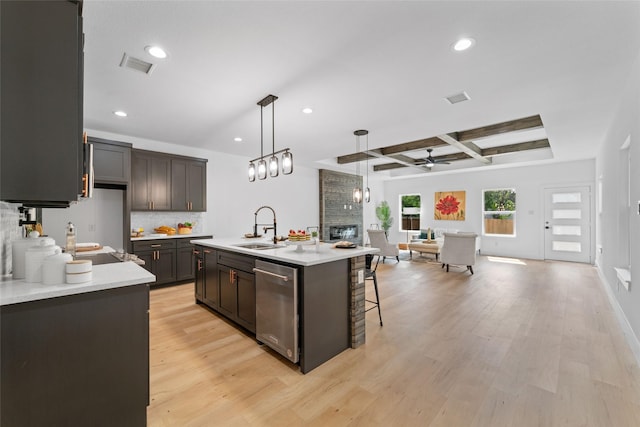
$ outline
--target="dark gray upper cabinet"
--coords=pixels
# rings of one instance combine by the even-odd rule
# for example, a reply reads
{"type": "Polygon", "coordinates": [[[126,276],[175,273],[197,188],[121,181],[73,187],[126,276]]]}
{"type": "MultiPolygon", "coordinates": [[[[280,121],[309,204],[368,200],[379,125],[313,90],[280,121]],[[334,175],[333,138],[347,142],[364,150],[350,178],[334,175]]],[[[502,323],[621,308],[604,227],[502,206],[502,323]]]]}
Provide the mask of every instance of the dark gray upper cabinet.
{"type": "Polygon", "coordinates": [[[132,202],[132,210],[145,210],[166,211],[171,210],[171,158],[164,154],[141,150],[132,150],[131,174],[132,202]]]}
{"type": "Polygon", "coordinates": [[[121,184],[126,185],[130,182],[131,160],[131,144],[120,142],[106,140],[98,138],[88,137],[88,143],[93,145],[94,177],[96,184],[121,184]]]}
{"type": "Polygon", "coordinates": [[[189,211],[206,212],[206,160],[191,160],[179,158],[174,158],[171,160],[172,176],[171,207],[172,211],[189,211]]]}
{"type": "Polygon", "coordinates": [[[67,1],[4,1],[0,1],[0,59],[2,66],[0,90],[2,94],[0,104],[2,131],[0,178],[0,199],[7,201],[18,202],[33,206],[68,206],[69,202],[77,200],[82,188],[83,152],[82,148],[83,96],[83,58],[82,3],[67,1]]]}

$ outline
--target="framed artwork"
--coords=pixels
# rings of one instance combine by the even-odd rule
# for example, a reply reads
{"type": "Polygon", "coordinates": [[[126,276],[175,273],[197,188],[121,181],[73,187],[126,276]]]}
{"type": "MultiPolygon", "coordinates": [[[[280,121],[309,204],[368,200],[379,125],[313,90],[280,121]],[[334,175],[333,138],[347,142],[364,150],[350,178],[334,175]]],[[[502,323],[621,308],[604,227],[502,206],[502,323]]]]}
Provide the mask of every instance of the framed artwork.
{"type": "Polygon", "coordinates": [[[466,200],[466,191],[443,191],[434,193],[434,220],[444,220],[465,221],[465,212],[466,208],[465,204],[466,200]]]}

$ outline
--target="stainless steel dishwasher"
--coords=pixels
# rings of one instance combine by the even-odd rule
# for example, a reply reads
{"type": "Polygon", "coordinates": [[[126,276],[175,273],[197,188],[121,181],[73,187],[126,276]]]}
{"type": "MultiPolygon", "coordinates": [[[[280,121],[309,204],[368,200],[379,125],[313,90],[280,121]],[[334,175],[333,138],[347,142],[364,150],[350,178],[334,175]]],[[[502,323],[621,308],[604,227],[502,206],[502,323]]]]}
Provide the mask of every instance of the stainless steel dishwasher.
{"type": "Polygon", "coordinates": [[[298,311],[297,282],[297,269],[256,259],[254,271],[256,283],[256,336],[257,340],[267,345],[294,363],[298,362],[298,311]]]}

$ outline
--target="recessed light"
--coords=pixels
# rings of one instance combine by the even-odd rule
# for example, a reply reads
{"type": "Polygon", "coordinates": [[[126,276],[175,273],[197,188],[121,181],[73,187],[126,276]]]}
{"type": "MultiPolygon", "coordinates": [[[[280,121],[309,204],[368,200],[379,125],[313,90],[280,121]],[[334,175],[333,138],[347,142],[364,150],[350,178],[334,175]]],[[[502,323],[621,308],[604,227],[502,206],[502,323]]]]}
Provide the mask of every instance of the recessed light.
{"type": "Polygon", "coordinates": [[[119,117],[127,117],[127,113],[123,111],[119,110],[118,111],[114,111],[113,114],[119,117]]]}
{"type": "Polygon", "coordinates": [[[306,107],[302,109],[302,112],[306,114],[311,114],[313,111],[313,109],[309,107],[306,107]]]}
{"type": "Polygon", "coordinates": [[[235,137],[234,140],[236,142],[241,142],[244,140],[240,137],[235,137]]]}
{"type": "Polygon", "coordinates": [[[167,57],[167,54],[165,50],[158,46],[145,46],[145,51],[155,58],[163,59],[167,57]]]}
{"type": "Polygon", "coordinates": [[[468,49],[474,46],[476,41],[472,38],[461,38],[457,40],[453,46],[454,51],[463,51],[468,49]]]}

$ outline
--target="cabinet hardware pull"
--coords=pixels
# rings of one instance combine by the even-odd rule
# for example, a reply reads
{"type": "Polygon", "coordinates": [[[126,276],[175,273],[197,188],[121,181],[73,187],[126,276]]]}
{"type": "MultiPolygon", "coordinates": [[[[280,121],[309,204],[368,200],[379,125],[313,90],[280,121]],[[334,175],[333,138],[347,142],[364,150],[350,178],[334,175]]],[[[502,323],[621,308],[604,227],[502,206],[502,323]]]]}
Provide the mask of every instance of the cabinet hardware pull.
{"type": "Polygon", "coordinates": [[[202,269],[202,262],[199,258],[197,261],[197,265],[198,271],[201,271],[202,269]]]}
{"type": "Polygon", "coordinates": [[[153,248],[162,247],[162,244],[153,244],[149,246],[153,248]]]}
{"type": "Polygon", "coordinates": [[[276,277],[281,279],[288,282],[289,278],[288,276],[281,275],[264,270],[257,268],[253,268],[254,273],[255,272],[264,274],[276,277]]]}
{"type": "Polygon", "coordinates": [[[156,251],[157,255],[157,258],[155,259],[159,260],[160,259],[160,255],[159,251],[156,251]]]}
{"type": "Polygon", "coordinates": [[[212,252],[211,250],[205,250],[207,249],[204,250],[205,254],[208,254],[212,252]]]}
{"type": "Polygon", "coordinates": [[[193,255],[198,255],[201,253],[197,250],[193,249],[193,255]]]}

